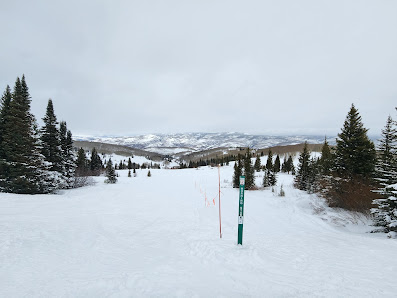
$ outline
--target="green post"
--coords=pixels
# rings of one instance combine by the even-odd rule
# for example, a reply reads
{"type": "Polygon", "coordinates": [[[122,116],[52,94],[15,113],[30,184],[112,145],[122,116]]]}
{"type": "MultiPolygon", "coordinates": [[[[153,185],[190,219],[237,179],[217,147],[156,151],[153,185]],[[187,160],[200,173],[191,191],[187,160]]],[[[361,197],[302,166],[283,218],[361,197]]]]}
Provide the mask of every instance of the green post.
{"type": "Polygon", "coordinates": [[[245,176],[240,176],[240,182],[239,191],[240,189],[239,196],[239,206],[238,225],[238,244],[241,244],[242,246],[243,228],[244,208],[244,198],[245,180],[245,176]]]}

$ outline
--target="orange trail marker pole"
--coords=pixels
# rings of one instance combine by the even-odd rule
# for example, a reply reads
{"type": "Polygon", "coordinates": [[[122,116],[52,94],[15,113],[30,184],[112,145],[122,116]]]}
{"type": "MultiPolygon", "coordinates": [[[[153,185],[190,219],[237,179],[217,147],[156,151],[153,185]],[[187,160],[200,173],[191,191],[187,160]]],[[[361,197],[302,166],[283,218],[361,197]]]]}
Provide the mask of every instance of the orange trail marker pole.
{"type": "Polygon", "coordinates": [[[220,165],[218,165],[218,170],[219,186],[219,218],[220,234],[220,238],[222,238],[221,220],[221,196],[220,179],[220,165]]]}

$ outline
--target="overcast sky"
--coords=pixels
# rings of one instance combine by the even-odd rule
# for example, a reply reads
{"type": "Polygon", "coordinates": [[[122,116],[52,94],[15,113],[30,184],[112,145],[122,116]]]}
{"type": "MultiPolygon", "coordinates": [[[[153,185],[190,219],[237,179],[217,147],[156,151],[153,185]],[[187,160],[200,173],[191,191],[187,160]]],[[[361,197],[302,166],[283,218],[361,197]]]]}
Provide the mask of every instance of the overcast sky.
{"type": "Polygon", "coordinates": [[[0,87],[4,90],[8,83],[12,88],[16,77],[25,74],[32,98],[32,110],[38,119],[43,118],[48,99],[52,98],[58,120],[66,120],[73,134],[95,134],[132,135],[146,133],[201,132],[230,132],[334,135],[339,132],[351,104],[355,104],[371,134],[380,134],[388,115],[397,118],[394,108],[397,104],[397,0],[311,0],[254,0],[234,1],[230,0],[98,1],[14,1],[0,0],[0,87]]]}

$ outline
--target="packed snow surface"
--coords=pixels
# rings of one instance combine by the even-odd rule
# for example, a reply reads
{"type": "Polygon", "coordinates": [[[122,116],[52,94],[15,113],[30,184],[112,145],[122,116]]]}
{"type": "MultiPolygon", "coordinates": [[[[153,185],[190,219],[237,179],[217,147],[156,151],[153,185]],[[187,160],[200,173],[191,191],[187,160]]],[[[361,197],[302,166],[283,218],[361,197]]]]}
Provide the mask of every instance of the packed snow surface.
{"type": "Polygon", "coordinates": [[[29,195],[0,194],[0,297],[395,297],[397,290],[396,240],[386,238],[384,234],[367,234],[371,227],[365,218],[327,208],[322,200],[292,187],[292,175],[280,174],[277,188],[252,191],[246,191],[243,246],[237,245],[238,190],[231,188],[232,166],[220,169],[221,182],[222,240],[219,235],[218,168],[208,168],[177,170],[151,170],[152,177],[147,177],[147,170],[137,170],[138,177],[127,178],[127,171],[121,171],[118,183],[114,185],[103,184],[104,177],[97,177],[95,185],[78,189],[63,191],[56,195],[29,195]],[[277,196],[282,184],[286,197],[277,196]]]}

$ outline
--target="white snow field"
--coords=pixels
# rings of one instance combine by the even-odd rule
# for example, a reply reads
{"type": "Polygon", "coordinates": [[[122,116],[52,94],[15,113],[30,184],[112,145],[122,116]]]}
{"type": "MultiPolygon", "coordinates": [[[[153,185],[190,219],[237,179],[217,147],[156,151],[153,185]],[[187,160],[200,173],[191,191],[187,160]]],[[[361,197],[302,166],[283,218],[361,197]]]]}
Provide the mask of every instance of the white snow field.
{"type": "Polygon", "coordinates": [[[138,170],[138,177],[127,178],[127,171],[121,171],[118,183],[114,185],[103,184],[104,177],[96,178],[96,185],[79,189],[63,191],[56,195],[26,195],[0,194],[0,297],[396,297],[397,289],[397,241],[380,234],[370,234],[369,222],[360,217],[326,208],[321,199],[292,188],[292,175],[279,174],[278,191],[282,182],[287,196],[279,197],[269,189],[246,192],[243,246],[237,246],[238,189],[231,188],[232,166],[221,168],[222,240],[219,236],[218,205],[218,170],[209,168],[177,170],[151,170],[152,177],[146,177],[147,170],[138,170]]]}

